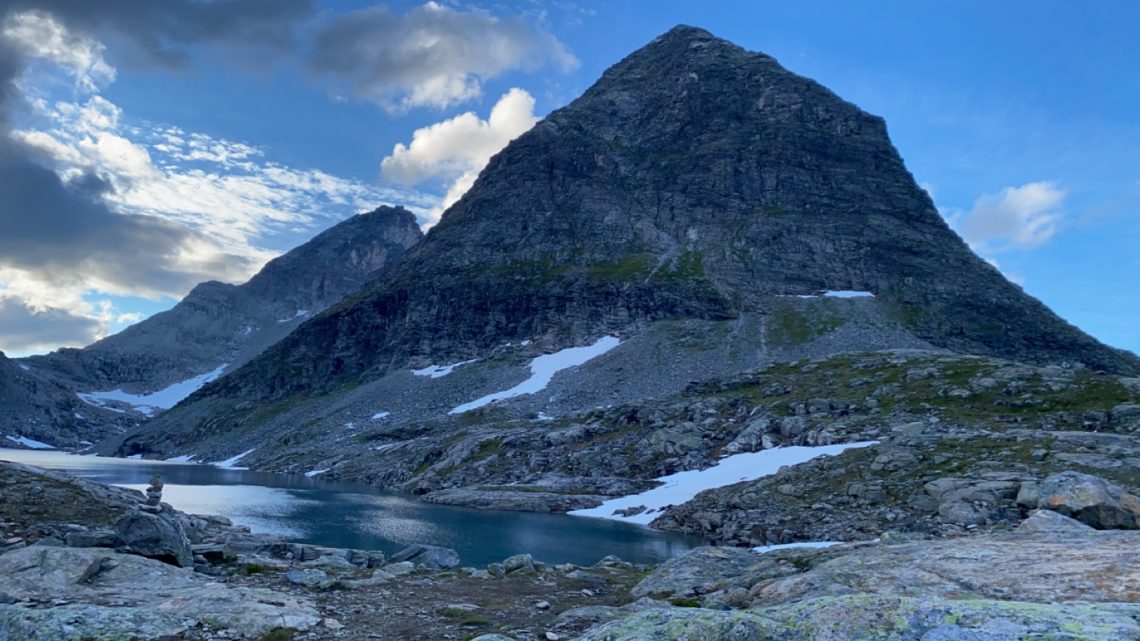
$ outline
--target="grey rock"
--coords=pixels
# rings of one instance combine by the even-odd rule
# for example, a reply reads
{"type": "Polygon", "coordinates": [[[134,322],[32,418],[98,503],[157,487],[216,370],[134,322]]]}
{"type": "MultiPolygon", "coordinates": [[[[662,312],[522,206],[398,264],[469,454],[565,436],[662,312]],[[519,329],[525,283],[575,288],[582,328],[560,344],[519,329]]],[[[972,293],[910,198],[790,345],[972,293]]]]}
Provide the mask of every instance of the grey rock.
{"type": "Polygon", "coordinates": [[[1042,483],[1039,493],[1038,507],[1055,511],[1099,529],[1137,529],[1140,513],[1140,499],[1125,491],[1119,486],[1100,477],[1069,471],[1050,476],[1042,483]]]}
{"type": "Polygon", "coordinates": [[[99,529],[69,532],[65,534],[64,540],[66,545],[72,547],[99,547],[112,548],[124,543],[113,530],[104,528],[99,529]]]}
{"type": "Polygon", "coordinates": [[[430,569],[444,569],[458,567],[460,563],[459,554],[454,550],[436,546],[417,544],[406,548],[392,555],[388,560],[389,565],[405,562],[410,562],[416,565],[421,564],[430,569]]]}
{"type": "Polygon", "coordinates": [[[0,576],[4,577],[4,592],[14,598],[31,600],[44,605],[31,609],[18,604],[0,604],[0,638],[24,641],[56,641],[60,639],[94,639],[100,641],[134,638],[150,639],[174,636],[190,631],[198,621],[207,621],[227,634],[258,638],[277,626],[306,630],[318,623],[320,616],[309,601],[271,590],[228,587],[189,571],[145,558],[93,548],[53,548],[31,547],[0,556],[0,576]]]}
{"type": "Polygon", "coordinates": [[[718,589],[732,577],[743,575],[745,571],[761,561],[760,556],[751,550],[727,547],[700,547],[668,560],[659,566],[631,589],[633,597],[648,597],[661,598],[677,596],[689,597],[718,589]]]}
{"type": "Polygon", "coordinates": [[[134,553],[188,568],[193,565],[192,554],[189,541],[178,518],[170,513],[152,514],[140,511],[133,511],[122,516],[114,525],[116,537],[134,553]]]}
{"type": "Polygon", "coordinates": [[[1094,528],[1086,524],[1051,510],[1036,510],[1026,519],[1019,524],[1017,530],[1025,532],[1051,531],[1084,532],[1093,532],[1094,528]]]}
{"type": "Polygon", "coordinates": [[[504,574],[508,575],[516,573],[535,573],[537,570],[537,565],[531,554],[520,554],[509,557],[502,562],[502,566],[504,574]]]}
{"type": "Polygon", "coordinates": [[[334,582],[324,570],[307,568],[291,570],[285,573],[286,579],[292,583],[310,588],[321,589],[327,588],[332,586],[334,582]]]}

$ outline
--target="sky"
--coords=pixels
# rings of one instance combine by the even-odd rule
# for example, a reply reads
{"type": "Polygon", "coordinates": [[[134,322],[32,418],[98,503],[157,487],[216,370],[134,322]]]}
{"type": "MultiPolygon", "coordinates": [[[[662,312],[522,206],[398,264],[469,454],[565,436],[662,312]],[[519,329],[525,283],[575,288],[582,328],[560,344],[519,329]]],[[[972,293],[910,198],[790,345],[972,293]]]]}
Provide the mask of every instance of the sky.
{"type": "Polygon", "coordinates": [[[953,228],[983,257],[1061,316],[1110,345],[1140,352],[1140,46],[1134,42],[1140,4],[1124,2],[1007,1],[741,2],[507,0],[487,3],[271,0],[0,0],[0,350],[14,357],[85,344],[172,306],[201,280],[244,281],[269,260],[348,216],[385,204],[406,206],[427,229],[470,185],[491,156],[549,112],[571,102],[614,63],[678,23],[699,26],[751,50],[762,51],[886,121],[893,143],[953,228]]]}

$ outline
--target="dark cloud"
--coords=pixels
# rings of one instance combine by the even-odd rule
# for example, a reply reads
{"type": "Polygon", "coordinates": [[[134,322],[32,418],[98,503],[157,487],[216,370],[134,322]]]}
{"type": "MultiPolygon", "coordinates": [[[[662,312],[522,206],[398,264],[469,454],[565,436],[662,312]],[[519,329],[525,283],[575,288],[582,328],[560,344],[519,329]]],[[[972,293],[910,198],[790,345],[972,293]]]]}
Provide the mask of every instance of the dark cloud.
{"type": "Polygon", "coordinates": [[[63,345],[85,345],[97,340],[104,329],[98,319],[75,315],[68,311],[57,309],[33,310],[17,299],[0,296],[0,346],[10,352],[22,352],[63,345]]]}
{"type": "Polygon", "coordinates": [[[496,17],[482,11],[456,11],[429,3],[398,16],[379,6],[334,16],[317,29],[308,59],[311,70],[349,84],[358,97],[391,106],[446,105],[463,101],[477,93],[481,80],[515,69],[531,70],[550,64],[566,70],[577,66],[578,61],[556,38],[521,19],[496,17]],[[398,96],[405,96],[401,104],[393,102],[398,96]]]}
{"type": "Polygon", "coordinates": [[[218,44],[250,48],[288,49],[294,46],[297,27],[317,16],[313,0],[0,0],[0,16],[22,11],[44,11],[73,32],[100,37],[113,37],[130,43],[150,61],[169,66],[183,65],[188,57],[186,46],[198,43],[218,44]]]}

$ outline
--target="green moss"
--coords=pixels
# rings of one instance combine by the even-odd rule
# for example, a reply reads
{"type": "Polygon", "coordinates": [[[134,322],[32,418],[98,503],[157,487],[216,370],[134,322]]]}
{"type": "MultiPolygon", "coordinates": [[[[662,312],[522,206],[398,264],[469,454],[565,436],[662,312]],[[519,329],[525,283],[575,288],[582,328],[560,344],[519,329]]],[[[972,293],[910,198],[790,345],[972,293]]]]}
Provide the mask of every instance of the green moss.
{"type": "Polygon", "coordinates": [[[628,282],[642,280],[647,276],[654,263],[652,256],[646,253],[637,253],[628,255],[619,261],[594,263],[587,268],[587,276],[592,279],[628,282]]]}
{"type": "Polygon", "coordinates": [[[669,598],[669,603],[677,607],[692,608],[696,608],[700,607],[700,602],[698,599],[692,598],[675,597],[670,599],[669,598]]]}
{"type": "Polygon", "coordinates": [[[276,627],[263,634],[260,638],[260,641],[292,641],[296,632],[295,628],[276,627]]]}
{"type": "Polygon", "coordinates": [[[798,308],[787,302],[776,303],[768,317],[768,338],[771,343],[777,345],[800,345],[811,341],[839,328],[843,324],[843,320],[835,310],[829,308],[830,301],[818,301],[819,304],[798,308]]]}

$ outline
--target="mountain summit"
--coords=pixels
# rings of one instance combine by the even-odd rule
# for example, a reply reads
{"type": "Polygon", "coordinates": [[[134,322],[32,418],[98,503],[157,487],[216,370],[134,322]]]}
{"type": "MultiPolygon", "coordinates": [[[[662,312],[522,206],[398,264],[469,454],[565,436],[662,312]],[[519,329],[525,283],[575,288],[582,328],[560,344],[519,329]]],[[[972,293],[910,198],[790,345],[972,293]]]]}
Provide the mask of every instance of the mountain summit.
{"type": "MultiPolygon", "coordinates": [[[[582,97],[554,112],[495,156],[469,191],[400,263],[382,273],[348,300],[311,321],[243,368],[208,387],[149,429],[161,430],[192,417],[216,435],[224,427],[248,431],[268,420],[256,406],[288,398],[333,396],[419,364],[505,358],[507,362],[615,334],[626,341],[625,369],[649,366],[647,354],[685,344],[677,359],[651,365],[665,368],[648,388],[641,377],[617,375],[598,385],[607,392],[581,392],[578,405],[676,389],[693,379],[778,361],[850,350],[920,348],[996,356],[1036,363],[1070,363],[1120,373],[1140,373],[1140,359],[1103,345],[1062,320],[978,257],[951,231],[891,145],[884,121],[841,99],[817,83],[789,72],[767,55],[751,52],[695,28],[680,25],[608,69],[582,97]],[[863,294],[844,301],[825,295],[836,290],[863,294]],[[503,356],[502,347],[522,342],[528,349],[503,356]]],[[[144,437],[129,441],[145,451],[154,440],[144,437]]]]}

